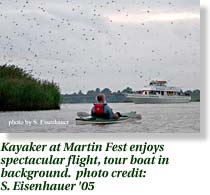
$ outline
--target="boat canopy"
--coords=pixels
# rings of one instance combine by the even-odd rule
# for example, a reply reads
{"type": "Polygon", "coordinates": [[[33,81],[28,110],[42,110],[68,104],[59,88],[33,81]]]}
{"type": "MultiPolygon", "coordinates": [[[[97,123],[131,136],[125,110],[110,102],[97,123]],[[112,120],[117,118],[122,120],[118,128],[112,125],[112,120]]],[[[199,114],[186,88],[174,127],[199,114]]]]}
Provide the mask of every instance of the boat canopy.
{"type": "Polygon", "coordinates": [[[171,91],[177,92],[181,92],[181,88],[175,87],[168,87],[167,85],[167,81],[163,80],[154,80],[150,82],[149,85],[144,87],[141,91],[160,91],[173,92],[171,91]]]}
{"type": "Polygon", "coordinates": [[[156,80],[154,81],[155,80],[151,81],[149,85],[163,86],[165,86],[167,83],[167,81],[163,80],[156,80]]]}

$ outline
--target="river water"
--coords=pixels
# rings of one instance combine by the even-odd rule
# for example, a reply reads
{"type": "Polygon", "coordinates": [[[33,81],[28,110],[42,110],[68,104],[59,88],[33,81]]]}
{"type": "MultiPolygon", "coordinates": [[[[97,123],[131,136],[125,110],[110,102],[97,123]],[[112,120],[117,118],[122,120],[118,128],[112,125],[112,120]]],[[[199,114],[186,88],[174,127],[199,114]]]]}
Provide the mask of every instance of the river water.
{"type": "Polygon", "coordinates": [[[64,104],[61,106],[61,110],[39,111],[23,112],[0,112],[0,133],[41,133],[39,132],[47,133],[143,133],[188,133],[200,132],[200,103],[176,104],[146,104],[120,103],[116,104],[110,104],[114,111],[126,112],[131,111],[136,111],[142,115],[142,120],[133,120],[125,123],[99,126],[100,125],[76,125],[75,119],[77,112],[89,112],[92,106],[91,104],[64,104]],[[62,124],[53,124],[49,121],[55,121],[64,123],[62,124]]]}

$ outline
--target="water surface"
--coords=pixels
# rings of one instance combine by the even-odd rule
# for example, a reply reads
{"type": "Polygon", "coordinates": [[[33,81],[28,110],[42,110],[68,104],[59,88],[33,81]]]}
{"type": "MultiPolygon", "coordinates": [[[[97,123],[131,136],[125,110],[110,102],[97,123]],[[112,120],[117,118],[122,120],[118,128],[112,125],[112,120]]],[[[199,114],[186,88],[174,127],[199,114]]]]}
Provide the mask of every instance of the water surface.
{"type": "Polygon", "coordinates": [[[37,132],[50,133],[143,133],[141,132],[148,133],[189,133],[200,132],[200,103],[176,104],[146,104],[120,103],[115,104],[110,104],[114,111],[126,112],[131,111],[136,111],[142,114],[142,120],[133,120],[129,122],[119,124],[98,126],[100,125],[87,125],[79,126],[75,124],[76,113],[82,111],[89,112],[92,106],[91,104],[64,104],[61,106],[61,110],[39,111],[23,112],[0,112],[0,132],[9,133],[33,133],[37,132]],[[63,123],[69,123],[67,124],[59,124],[55,125],[49,124],[44,124],[40,125],[40,120],[47,121],[63,121],[63,123]],[[25,121],[35,121],[39,124],[32,123],[30,127],[25,121]]]}

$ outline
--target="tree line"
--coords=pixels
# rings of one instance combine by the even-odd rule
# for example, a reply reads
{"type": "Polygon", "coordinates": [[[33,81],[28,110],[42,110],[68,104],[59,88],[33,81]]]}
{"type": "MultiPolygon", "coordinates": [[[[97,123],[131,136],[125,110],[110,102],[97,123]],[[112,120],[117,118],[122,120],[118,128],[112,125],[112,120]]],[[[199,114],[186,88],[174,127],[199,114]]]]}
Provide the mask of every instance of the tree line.
{"type": "MultiPolygon", "coordinates": [[[[107,97],[108,102],[115,103],[127,102],[131,102],[131,100],[127,99],[125,95],[127,93],[133,93],[137,92],[130,87],[126,87],[125,89],[116,91],[111,91],[111,89],[107,88],[102,89],[98,88],[97,88],[94,90],[88,90],[86,93],[81,90],[80,90],[76,93],[68,94],[64,94],[62,95],[63,99],[63,103],[92,103],[96,101],[95,98],[99,93],[102,93],[106,95],[107,97]]],[[[182,93],[186,95],[190,95],[192,99],[192,101],[200,101],[200,90],[197,89],[192,91],[191,90],[183,91],[182,93]]]]}

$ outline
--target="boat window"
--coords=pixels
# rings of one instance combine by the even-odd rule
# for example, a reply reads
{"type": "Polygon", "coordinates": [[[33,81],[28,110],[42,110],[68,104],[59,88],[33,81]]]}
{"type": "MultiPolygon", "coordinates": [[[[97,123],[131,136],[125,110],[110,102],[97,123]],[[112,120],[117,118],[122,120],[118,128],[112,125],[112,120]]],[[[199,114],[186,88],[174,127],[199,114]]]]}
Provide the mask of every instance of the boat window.
{"type": "Polygon", "coordinates": [[[149,91],[149,94],[154,95],[156,95],[156,91],[149,91]]]}
{"type": "Polygon", "coordinates": [[[172,91],[167,91],[167,95],[169,96],[173,96],[174,94],[174,92],[172,91]]]}

